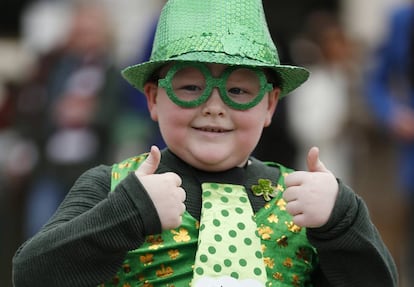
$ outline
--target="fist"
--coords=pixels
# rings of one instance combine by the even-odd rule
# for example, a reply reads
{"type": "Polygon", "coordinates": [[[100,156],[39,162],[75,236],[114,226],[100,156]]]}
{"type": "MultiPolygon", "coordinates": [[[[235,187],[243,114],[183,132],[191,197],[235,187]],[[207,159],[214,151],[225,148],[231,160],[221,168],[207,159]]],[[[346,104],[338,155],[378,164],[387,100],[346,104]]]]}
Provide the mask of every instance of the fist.
{"type": "Polygon", "coordinates": [[[313,146],[308,153],[307,160],[308,171],[297,171],[290,174],[286,177],[285,182],[287,187],[282,196],[286,202],[286,209],[293,217],[293,222],[299,226],[313,228],[320,227],[327,222],[332,212],[339,190],[338,184],[335,177],[324,165],[319,159],[319,149],[313,146]]]}
{"type": "Polygon", "coordinates": [[[153,146],[148,157],[139,167],[135,172],[136,175],[146,190],[154,204],[160,219],[163,230],[175,228],[181,225],[182,219],[182,215],[185,210],[185,205],[184,203],[186,196],[185,190],[181,187],[182,182],[181,178],[175,173],[169,172],[162,174],[154,174],[160,162],[161,156],[159,149],[155,146],[153,146]]]}

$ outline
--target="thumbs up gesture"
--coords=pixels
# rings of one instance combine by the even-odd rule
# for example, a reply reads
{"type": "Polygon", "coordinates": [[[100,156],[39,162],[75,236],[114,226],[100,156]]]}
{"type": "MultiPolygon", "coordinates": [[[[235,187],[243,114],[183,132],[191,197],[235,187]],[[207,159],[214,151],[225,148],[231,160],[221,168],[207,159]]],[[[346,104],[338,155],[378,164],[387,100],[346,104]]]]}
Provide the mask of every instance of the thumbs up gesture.
{"type": "Polygon", "coordinates": [[[319,149],[314,147],[309,150],[307,158],[307,163],[308,171],[297,171],[290,174],[286,177],[285,182],[287,187],[283,194],[283,198],[287,202],[286,209],[293,217],[294,223],[300,226],[313,228],[320,227],[328,221],[334,206],[339,190],[338,184],[335,177],[324,165],[319,159],[319,149]]]}
{"type": "Polygon", "coordinates": [[[146,190],[153,202],[159,216],[163,230],[175,228],[180,226],[185,208],[184,202],[186,197],[185,191],[181,186],[182,182],[181,178],[175,173],[169,172],[162,174],[154,174],[161,160],[161,155],[160,151],[156,146],[152,146],[149,156],[147,158],[139,167],[135,172],[135,174],[146,190]]]}

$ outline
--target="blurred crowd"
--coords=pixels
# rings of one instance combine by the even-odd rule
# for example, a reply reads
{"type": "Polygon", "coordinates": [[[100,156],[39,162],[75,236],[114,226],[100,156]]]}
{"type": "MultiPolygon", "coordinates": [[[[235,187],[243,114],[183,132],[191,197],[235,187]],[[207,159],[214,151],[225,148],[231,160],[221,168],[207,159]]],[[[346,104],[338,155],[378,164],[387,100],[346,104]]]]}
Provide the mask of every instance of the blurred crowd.
{"type": "MultiPolygon", "coordinates": [[[[121,78],[120,71],[125,66],[142,61],[149,57],[157,16],[165,0],[151,1],[107,0],[73,1],[33,1],[21,13],[21,37],[17,39],[0,39],[0,286],[10,286],[11,259],[17,247],[40,228],[52,214],[75,180],[86,169],[99,164],[111,164],[127,157],[147,151],[152,143],[164,147],[156,125],[149,119],[144,98],[121,78]]],[[[414,253],[409,244],[414,238],[414,139],[414,22],[414,5],[408,1],[390,1],[376,17],[382,22],[364,33],[363,29],[356,28],[357,21],[351,21],[346,16],[353,12],[366,2],[345,1],[337,10],[315,9],[307,13],[300,28],[287,43],[277,44],[286,50],[279,51],[282,62],[306,66],[312,72],[308,82],[280,103],[272,125],[266,129],[255,155],[264,160],[272,160],[299,169],[306,168],[305,155],[310,146],[319,145],[322,159],[336,175],[352,186],[366,201],[370,208],[372,216],[400,269],[401,286],[414,286],[408,275],[414,266],[414,253]]],[[[267,17],[273,17],[273,11],[267,11],[267,17]]]]}
{"type": "Polygon", "coordinates": [[[5,42],[13,54],[12,58],[0,54],[3,63],[10,61],[10,66],[20,65],[19,69],[15,67],[0,79],[0,223],[0,286],[11,285],[11,258],[19,243],[33,235],[48,220],[76,179],[86,169],[99,164],[110,164],[130,156],[147,151],[151,143],[162,145],[155,125],[147,116],[145,103],[134,89],[130,88],[121,78],[120,71],[124,66],[143,60],[149,56],[154,27],[163,1],[117,1],[116,7],[109,1],[41,1],[33,2],[22,12],[21,39],[5,42]],[[145,4],[146,10],[140,9],[145,4]]]}

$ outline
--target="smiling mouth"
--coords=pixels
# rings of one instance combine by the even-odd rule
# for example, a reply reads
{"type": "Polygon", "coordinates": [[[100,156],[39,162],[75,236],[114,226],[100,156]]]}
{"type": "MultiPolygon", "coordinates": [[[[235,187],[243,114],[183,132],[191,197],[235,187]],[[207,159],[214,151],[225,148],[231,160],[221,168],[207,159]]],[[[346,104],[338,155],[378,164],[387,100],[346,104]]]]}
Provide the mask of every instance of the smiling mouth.
{"type": "Polygon", "coordinates": [[[232,131],[230,130],[221,128],[213,127],[202,127],[198,128],[194,128],[197,130],[205,132],[220,133],[224,133],[232,131]]]}

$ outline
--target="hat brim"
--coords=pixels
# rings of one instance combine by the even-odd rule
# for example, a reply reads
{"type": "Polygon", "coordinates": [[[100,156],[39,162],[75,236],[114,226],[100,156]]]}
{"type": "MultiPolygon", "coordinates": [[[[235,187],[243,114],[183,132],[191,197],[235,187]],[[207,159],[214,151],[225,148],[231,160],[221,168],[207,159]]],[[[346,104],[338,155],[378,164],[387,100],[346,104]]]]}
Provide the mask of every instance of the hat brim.
{"type": "Polygon", "coordinates": [[[182,61],[188,61],[223,64],[230,65],[239,65],[264,68],[269,68],[275,71],[281,78],[281,91],[280,98],[282,98],[301,85],[308,79],[310,72],[306,69],[301,67],[286,65],[272,65],[248,58],[221,53],[201,52],[190,53],[171,58],[166,61],[150,61],[127,67],[121,71],[123,77],[133,86],[142,92],[145,84],[156,71],[164,65],[171,62],[182,61]]]}

